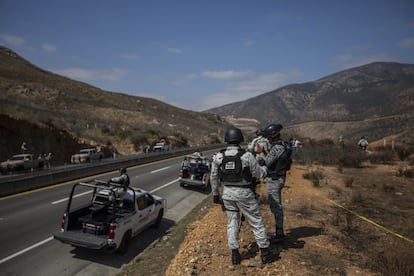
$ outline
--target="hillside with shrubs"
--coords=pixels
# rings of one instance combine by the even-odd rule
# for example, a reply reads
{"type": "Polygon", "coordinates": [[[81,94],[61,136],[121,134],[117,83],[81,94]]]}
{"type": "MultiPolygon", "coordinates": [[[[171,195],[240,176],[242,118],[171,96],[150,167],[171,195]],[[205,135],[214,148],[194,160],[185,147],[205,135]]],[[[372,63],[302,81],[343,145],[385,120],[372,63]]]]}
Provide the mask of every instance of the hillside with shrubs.
{"type": "MultiPolygon", "coordinates": [[[[299,151],[295,154],[293,167],[288,174],[282,197],[285,211],[285,224],[286,240],[282,243],[271,244],[271,249],[279,255],[279,259],[271,264],[261,265],[260,254],[249,225],[243,221],[240,232],[242,262],[240,266],[231,266],[231,253],[227,246],[226,217],[220,206],[214,205],[210,196],[182,221],[170,229],[163,238],[137,257],[135,261],[124,268],[121,275],[144,275],[149,271],[154,275],[403,275],[408,276],[414,274],[414,235],[412,231],[414,227],[414,149],[389,143],[384,146],[384,140],[371,143],[367,152],[362,152],[353,144],[339,144],[331,140],[321,140],[301,139],[304,141],[299,151]]],[[[264,185],[260,184],[257,188],[259,202],[268,232],[274,232],[274,219],[269,209],[264,185]]]]}

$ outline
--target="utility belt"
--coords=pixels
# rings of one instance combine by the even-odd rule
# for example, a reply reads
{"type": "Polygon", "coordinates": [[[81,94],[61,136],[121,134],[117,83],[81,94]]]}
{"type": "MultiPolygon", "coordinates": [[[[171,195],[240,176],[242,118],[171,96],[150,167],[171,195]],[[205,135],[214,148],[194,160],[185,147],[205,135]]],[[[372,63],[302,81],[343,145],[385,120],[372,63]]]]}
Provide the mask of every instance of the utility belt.
{"type": "Polygon", "coordinates": [[[267,177],[269,177],[273,179],[271,180],[275,180],[281,177],[286,176],[286,171],[278,171],[280,172],[274,171],[269,171],[267,177]]]}
{"type": "Polygon", "coordinates": [[[233,184],[224,184],[225,187],[232,187],[243,188],[247,188],[251,189],[251,184],[245,184],[241,185],[233,184]]]}

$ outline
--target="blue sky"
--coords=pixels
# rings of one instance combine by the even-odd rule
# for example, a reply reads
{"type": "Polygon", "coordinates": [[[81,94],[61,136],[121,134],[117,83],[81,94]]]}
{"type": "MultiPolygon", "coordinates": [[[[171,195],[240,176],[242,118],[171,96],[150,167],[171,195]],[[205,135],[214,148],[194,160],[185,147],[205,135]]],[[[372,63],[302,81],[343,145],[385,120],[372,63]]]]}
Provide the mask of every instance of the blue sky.
{"type": "Polygon", "coordinates": [[[322,0],[283,1],[273,0],[209,0],[203,1],[165,0],[69,0],[0,0],[0,44],[10,48],[39,67],[96,86],[104,90],[154,98],[185,109],[201,111],[250,98],[289,84],[313,81],[341,70],[376,61],[391,61],[414,64],[414,0],[377,1],[369,0],[350,0],[346,1],[322,0]]]}

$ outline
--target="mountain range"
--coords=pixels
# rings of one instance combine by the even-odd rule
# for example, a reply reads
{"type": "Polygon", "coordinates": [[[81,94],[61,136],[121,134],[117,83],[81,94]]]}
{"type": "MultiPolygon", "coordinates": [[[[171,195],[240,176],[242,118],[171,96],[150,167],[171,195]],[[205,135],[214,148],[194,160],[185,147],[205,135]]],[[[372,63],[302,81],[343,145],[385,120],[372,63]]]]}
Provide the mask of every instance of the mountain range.
{"type": "MultiPolygon", "coordinates": [[[[414,142],[414,65],[385,62],[377,62],[345,70],[311,82],[289,85],[246,100],[229,104],[202,112],[184,110],[155,99],[106,91],[44,70],[26,60],[10,49],[0,45],[0,116],[0,123],[3,141],[0,145],[0,156],[9,155],[16,151],[23,140],[28,140],[34,145],[47,144],[48,138],[44,137],[42,142],[31,140],[30,133],[21,130],[20,123],[24,121],[40,127],[44,130],[53,128],[54,136],[50,143],[56,143],[56,133],[62,130],[66,140],[69,136],[80,145],[98,145],[117,153],[128,154],[141,151],[164,137],[171,141],[173,147],[190,146],[221,142],[225,129],[231,125],[236,125],[243,129],[247,140],[252,138],[256,129],[265,127],[268,123],[280,123],[284,125],[284,134],[317,139],[336,139],[340,135],[350,141],[357,141],[360,136],[366,136],[371,140],[377,140],[392,135],[401,141],[410,143],[414,142]]],[[[48,150],[59,151],[59,147],[50,146],[48,150]]],[[[45,146],[38,146],[38,152],[45,151],[45,146]]]]}
{"type": "Polygon", "coordinates": [[[290,133],[295,133],[302,136],[320,139],[326,138],[335,139],[340,136],[349,140],[358,140],[360,136],[366,136],[373,141],[392,135],[398,134],[401,140],[406,142],[413,141],[414,113],[414,65],[386,62],[376,62],[339,72],[311,82],[289,85],[244,101],[229,104],[208,110],[210,112],[237,122],[237,118],[247,118],[254,119],[259,123],[259,127],[263,127],[270,123],[282,123],[290,133]]]}

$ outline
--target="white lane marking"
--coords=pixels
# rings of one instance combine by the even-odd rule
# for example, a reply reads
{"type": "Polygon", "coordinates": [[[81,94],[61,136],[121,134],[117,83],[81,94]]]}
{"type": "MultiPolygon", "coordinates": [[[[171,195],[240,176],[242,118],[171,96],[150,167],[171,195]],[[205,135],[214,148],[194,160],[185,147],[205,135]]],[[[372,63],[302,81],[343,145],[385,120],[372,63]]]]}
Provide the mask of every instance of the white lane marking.
{"type": "Polygon", "coordinates": [[[9,256],[0,260],[0,264],[1,264],[20,255],[39,246],[48,242],[52,240],[53,240],[53,236],[50,237],[33,245],[24,249],[9,256]]]}
{"type": "MultiPolygon", "coordinates": [[[[72,197],[74,198],[86,195],[91,193],[94,191],[90,190],[92,191],[89,191],[75,195],[72,197]]],[[[55,201],[50,204],[53,204],[51,205],[56,204],[69,200],[69,197],[68,197],[66,198],[65,198],[55,201]]]]}
{"type": "Polygon", "coordinates": [[[149,192],[152,193],[153,193],[172,184],[178,181],[178,178],[174,180],[155,189],[149,192]]]}
{"type": "Polygon", "coordinates": [[[150,172],[151,174],[156,173],[160,171],[162,171],[170,168],[170,166],[169,166],[156,170],[150,172]]]}
{"type": "MultiPolygon", "coordinates": [[[[54,239],[54,237],[52,236],[48,238],[33,245],[26,248],[7,257],[0,260],[0,264],[1,264],[18,256],[37,247],[46,243],[54,239]]],[[[178,181],[178,178],[174,180],[155,189],[149,192],[152,193],[153,193],[174,183],[178,181]]],[[[76,197],[84,195],[91,192],[88,192],[90,191],[84,193],[76,195],[76,197]]],[[[63,201],[68,200],[67,198],[65,199],[60,200],[60,202],[63,201]]],[[[59,203],[58,201],[54,201],[57,203],[51,203],[54,204],[59,203]]]]}

